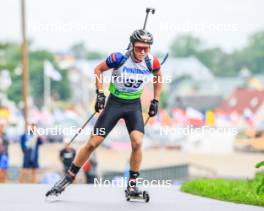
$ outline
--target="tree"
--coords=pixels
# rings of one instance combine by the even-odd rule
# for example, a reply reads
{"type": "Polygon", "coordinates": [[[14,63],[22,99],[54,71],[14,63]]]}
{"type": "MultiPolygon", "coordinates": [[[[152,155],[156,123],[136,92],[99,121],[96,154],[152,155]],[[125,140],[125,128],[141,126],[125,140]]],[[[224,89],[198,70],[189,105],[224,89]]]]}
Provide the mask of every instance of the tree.
{"type": "Polygon", "coordinates": [[[92,50],[87,49],[87,48],[84,42],[80,42],[75,44],[70,48],[70,52],[78,59],[89,59],[87,60],[101,59],[105,58],[105,54],[98,51],[92,50]]]}
{"type": "Polygon", "coordinates": [[[202,50],[196,53],[196,57],[205,65],[210,69],[211,69],[214,74],[214,75],[221,76],[233,76],[237,75],[237,70],[241,69],[237,63],[236,54],[234,53],[228,54],[223,51],[219,48],[207,48],[209,49],[202,50]]]}
{"type": "MultiPolygon", "coordinates": [[[[22,96],[21,92],[22,88],[21,73],[18,73],[14,70],[18,67],[21,67],[21,53],[20,46],[16,43],[0,43],[0,69],[9,69],[12,81],[12,84],[8,90],[7,93],[9,99],[14,101],[17,103],[22,100],[22,96]]],[[[30,51],[29,60],[30,87],[30,94],[33,98],[35,103],[40,107],[43,103],[43,92],[44,88],[43,71],[43,64],[45,60],[49,60],[53,63],[54,57],[53,53],[46,50],[36,50],[34,51],[30,51]]],[[[57,92],[60,99],[66,100],[70,97],[70,93],[69,82],[67,76],[65,72],[56,67],[59,70],[63,77],[64,78],[60,81],[52,83],[51,86],[52,91],[57,92]]]]}
{"type": "Polygon", "coordinates": [[[21,76],[15,73],[15,69],[20,66],[21,56],[20,46],[16,43],[6,42],[2,43],[0,43],[0,70],[5,69],[7,69],[10,73],[12,84],[7,91],[7,94],[8,98],[16,102],[20,101],[22,97],[21,88],[22,85],[21,80],[21,76]]]}
{"type": "Polygon", "coordinates": [[[43,65],[45,60],[48,60],[52,62],[54,67],[59,71],[62,76],[62,80],[60,81],[52,81],[51,79],[51,89],[52,93],[56,93],[56,95],[60,99],[65,100],[69,99],[70,95],[70,90],[69,83],[66,72],[60,69],[59,68],[53,60],[54,60],[54,56],[51,52],[44,50],[37,50],[35,51],[31,51],[30,54],[30,63],[29,61],[30,74],[31,94],[36,104],[39,106],[43,105],[44,82],[44,69],[43,65]]]}
{"type": "Polygon", "coordinates": [[[70,48],[70,51],[74,56],[75,57],[78,59],[84,59],[86,57],[87,53],[87,49],[84,42],[79,42],[75,44],[70,48]]]}
{"type": "Polygon", "coordinates": [[[239,57],[242,63],[254,73],[263,73],[264,71],[264,31],[260,31],[255,33],[250,36],[249,35],[248,43],[245,48],[242,49],[239,54],[239,57]]]}
{"type": "Polygon", "coordinates": [[[107,56],[105,54],[97,51],[90,51],[92,50],[88,51],[86,55],[86,59],[91,60],[99,59],[103,59],[107,56]]]}
{"type": "Polygon", "coordinates": [[[172,56],[181,57],[194,56],[200,51],[202,44],[201,40],[200,39],[195,37],[190,34],[184,34],[177,37],[176,38],[173,42],[170,48],[172,56]]]}
{"type": "Polygon", "coordinates": [[[203,44],[200,39],[189,34],[182,35],[176,38],[173,42],[171,46],[171,55],[178,57],[182,57],[195,56],[205,65],[217,76],[237,76],[242,68],[248,68],[253,73],[262,73],[264,70],[264,31],[260,31],[253,34],[249,36],[248,41],[245,47],[241,49],[237,49],[230,53],[225,53],[222,49],[218,47],[210,48],[202,48],[203,44]]]}

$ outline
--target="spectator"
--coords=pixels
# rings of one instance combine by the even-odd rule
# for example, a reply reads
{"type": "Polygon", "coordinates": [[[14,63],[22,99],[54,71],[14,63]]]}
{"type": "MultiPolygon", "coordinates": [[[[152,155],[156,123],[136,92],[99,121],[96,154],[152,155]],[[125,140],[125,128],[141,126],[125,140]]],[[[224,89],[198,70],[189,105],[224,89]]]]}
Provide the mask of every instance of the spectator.
{"type": "Polygon", "coordinates": [[[0,183],[4,183],[6,181],[7,175],[7,171],[9,163],[8,150],[8,146],[9,142],[7,137],[5,133],[4,132],[4,124],[2,123],[0,123],[0,183]]]}
{"type": "Polygon", "coordinates": [[[66,143],[64,147],[60,152],[60,159],[63,165],[64,171],[64,173],[66,173],[72,162],[73,161],[76,154],[76,150],[67,144],[66,143]]]}
{"type": "Polygon", "coordinates": [[[82,166],[86,179],[86,183],[89,184],[94,184],[94,179],[97,178],[97,163],[98,165],[95,153],[92,153],[92,154],[89,160],[88,160],[84,163],[83,168],[82,166]]]}
{"type": "Polygon", "coordinates": [[[28,181],[31,183],[36,183],[37,181],[37,170],[39,167],[38,158],[39,160],[39,147],[43,142],[42,138],[37,135],[36,130],[36,124],[30,124],[27,131],[22,135],[21,140],[21,147],[23,154],[23,164],[22,168],[20,172],[19,183],[24,183],[28,181]]]}

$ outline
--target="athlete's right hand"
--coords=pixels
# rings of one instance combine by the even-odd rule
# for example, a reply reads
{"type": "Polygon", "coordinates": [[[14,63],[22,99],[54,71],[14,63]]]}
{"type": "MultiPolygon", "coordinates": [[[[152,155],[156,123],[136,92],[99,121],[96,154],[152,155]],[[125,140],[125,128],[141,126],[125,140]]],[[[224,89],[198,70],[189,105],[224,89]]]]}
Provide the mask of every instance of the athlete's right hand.
{"type": "Polygon", "coordinates": [[[103,92],[97,91],[97,94],[95,106],[95,111],[98,112],[102,109],[104,109],[105,103],[105,99],[106,97],[103,92]]]}

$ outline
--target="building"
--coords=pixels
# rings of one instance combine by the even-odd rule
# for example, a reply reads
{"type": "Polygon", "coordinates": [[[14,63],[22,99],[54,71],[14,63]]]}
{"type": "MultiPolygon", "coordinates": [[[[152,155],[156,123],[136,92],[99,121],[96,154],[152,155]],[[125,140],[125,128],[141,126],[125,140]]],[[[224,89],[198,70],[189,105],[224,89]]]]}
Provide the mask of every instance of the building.
{"type": "Polygon", "coordinates": [[[217,113],[223,113],[230,116],[236,114],[240,119],[240,124],[243,120],[244,121],[256,127],[263,127],[264,121],[264,90],[260,90],[244,88],[239,88],[234,91],[228,99],[224,100],[221,104],[216,110],[217,113]]]}

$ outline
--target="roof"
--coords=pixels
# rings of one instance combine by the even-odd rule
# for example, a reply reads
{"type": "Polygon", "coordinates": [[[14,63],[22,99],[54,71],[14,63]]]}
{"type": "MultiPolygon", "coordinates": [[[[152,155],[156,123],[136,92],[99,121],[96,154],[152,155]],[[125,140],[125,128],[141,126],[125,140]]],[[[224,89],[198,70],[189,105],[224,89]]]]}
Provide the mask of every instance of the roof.
{"type": "Polygon", "coordinates": [[[241,89],[236,89],[228,99],[223,101],[223,102],[219,107],[217,110],[220,110],[226,113],[229,113],[236,112],[240,114],[244,114],[245,111],[249,111],[253,113],[256,113],[264,101],[264,90],[259,91],[261,90],[250,89],[240,88],[241,89]]]}

